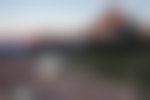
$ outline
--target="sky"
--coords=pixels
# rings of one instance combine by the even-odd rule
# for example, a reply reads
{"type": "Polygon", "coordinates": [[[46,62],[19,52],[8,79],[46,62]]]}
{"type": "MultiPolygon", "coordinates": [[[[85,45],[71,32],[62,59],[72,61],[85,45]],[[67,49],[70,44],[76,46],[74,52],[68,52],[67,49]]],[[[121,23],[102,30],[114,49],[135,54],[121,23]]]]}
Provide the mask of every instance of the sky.
{"type": "MultiPolygon", "coordinates": [[[[43,26],[48,27],[59,29],[66,29],[66,30],[74,28],[82,28],[88,25],[89,22],[98,14],[100,18],[109,6],[110,5],[112,0],[0,0],[0,30],[3,29],[10,29],[8,30],[27,28],[39,27],[43,26]]],[[[150,0],[117,0],[121,2],[120,3],[119,5],[128,13],[135,16],[137,18],[141,21],[145,20],[148,21],[146,19],[150,20],[150,0]]]]}

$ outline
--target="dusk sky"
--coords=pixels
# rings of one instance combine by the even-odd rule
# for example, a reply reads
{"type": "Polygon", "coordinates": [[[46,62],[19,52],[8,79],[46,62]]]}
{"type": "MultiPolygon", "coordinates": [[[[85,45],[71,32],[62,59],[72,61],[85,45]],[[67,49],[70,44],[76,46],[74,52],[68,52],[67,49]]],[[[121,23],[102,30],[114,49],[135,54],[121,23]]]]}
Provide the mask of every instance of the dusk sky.
{"type": "MultiPolygon", "coordinates": [[[[109,6],[111,0],[0,0],[0,28],[2,29],[9,28],[13,29],[17,28],[34,27],[39,27],[43,25],[51,27],[60,28],[82,27],[87,25],[88,21],[98,14],[100,18],[102,14],[109,6]]],[[[137,18],[142,21],[147,19],[150,20],[150,0],[117,0],[120,1],[120,6],[128,13],[132,14],[137,18]]]]}

